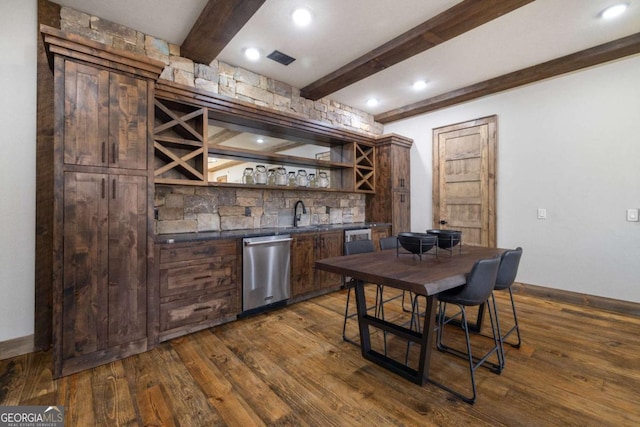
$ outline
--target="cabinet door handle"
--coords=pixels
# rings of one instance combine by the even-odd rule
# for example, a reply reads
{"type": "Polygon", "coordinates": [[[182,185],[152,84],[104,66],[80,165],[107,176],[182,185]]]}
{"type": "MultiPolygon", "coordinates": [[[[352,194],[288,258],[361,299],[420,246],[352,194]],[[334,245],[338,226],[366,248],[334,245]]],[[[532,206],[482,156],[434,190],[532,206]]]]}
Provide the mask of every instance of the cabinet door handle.
{"type": "Polygon", "coordinates": [[[114,163],[114,165],[117,161],[117,156],[116,143],[113,143],[112,146],[112,163],[114,163]]]}
{"type": "Polygon", "coordinates": [[[106,162],[106,142],[104,141],[102,142],[101,157],[101,162],[104,163],[106,162]]]}
{"type": "Polygon", "coordinates": [[[210,278],[213,276],[210,274],[208,275],[196,277],[194,277],[194,280],[201,280],[210,278]]]}
{"type": "Polygon", "coordinates": [[[405,202],[405,198],[404,194],[401,194],[401,198],[400,202],[403,203],[405,202]]]}
{"type": "Polygon", "coordinates": [[[116,199],[116,181],[115,177],[112,181],[112,198],[115,199],[116,199]]]}
{"type": "Polygon", "coordinates": [[[400,187],[404,187],[404,178],[401,178],[400,181],[400,187]]]}
{"type": "Polygon", "coordinates": [[[106,182],[105,178],[102,178],[101,194],[101,198],[104,199],[105,199],[106,193],[106,182]]]}
{"type": "Polygon", "coordinates": [[[199,306],[201,307],[197,307],[192,311],[196,312],[201,311],[213,309],[212,308],[211,306],[199,306]]]}

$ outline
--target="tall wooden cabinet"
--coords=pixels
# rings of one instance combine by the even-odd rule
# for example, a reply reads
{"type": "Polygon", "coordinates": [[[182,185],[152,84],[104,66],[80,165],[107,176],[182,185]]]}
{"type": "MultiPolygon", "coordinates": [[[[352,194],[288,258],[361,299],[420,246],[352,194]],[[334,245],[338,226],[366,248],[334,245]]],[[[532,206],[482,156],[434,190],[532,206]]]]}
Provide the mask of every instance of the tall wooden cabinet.
{"type": "Polygon", "coordinates": [[[164,64],[123,52],[48,28],[41,28],[54,70],[54,194],[53,356],[54,376],[65,375],[147,350],[147,269],[152,246],[150,207],[153,202],[153,176],[148,164],[152,154],[150,148],[154,82],[164,64]]]}
{"type": "Polygon", "coordinates": [[[368,222],[387,222],[392,224],[392,235],[396,235],[400,232],[411,231],[411,224],[410,217],[411,213],[410,200],[411,193],[410,184],[410,151],[412,143],[412,139],[393,134],[380,137],[376,143],[376,193],[367,196],[366,217],[368,222]]]}

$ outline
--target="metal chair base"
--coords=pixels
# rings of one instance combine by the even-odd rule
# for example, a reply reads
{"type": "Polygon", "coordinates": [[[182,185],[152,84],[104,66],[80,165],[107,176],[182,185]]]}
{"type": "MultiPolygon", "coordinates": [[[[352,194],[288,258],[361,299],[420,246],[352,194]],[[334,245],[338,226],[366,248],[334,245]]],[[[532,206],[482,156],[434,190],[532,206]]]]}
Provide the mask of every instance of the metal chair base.
{"type": "Polygon", "coordinates": [[[501,372],[503,364],[503,354],[500,346],[500,342],[496,328],[493,310],[489,307],[489,314],[494,342],[494,346],[481,357],[476,357],[472,354],[469,325],[467,321],[465,306],[457,304],[461,311],[449,317],[445,317],[446,303],[440,301],[438,317],[439,319],[436,340],[436,348],[441,351],[448,353],[466,360],[469,366],[472,394],[468,396],[457,390],[455,390],[438,382],[432,381],[435,385],[448,391],[457,396],[467,403],[471,404],[475,403],[477,396],[475,377],[475,370],[483,365],[493,372],[497,374],[501,372]],[[461,317],[461,326],[465,334],[466,348],[466,352],[448,346],[443,343],[443,337],[445,326],[459,316],[461,317]],[[493,363],[488,360],[494,353],[497,355],[498,363],[493,363]]]}

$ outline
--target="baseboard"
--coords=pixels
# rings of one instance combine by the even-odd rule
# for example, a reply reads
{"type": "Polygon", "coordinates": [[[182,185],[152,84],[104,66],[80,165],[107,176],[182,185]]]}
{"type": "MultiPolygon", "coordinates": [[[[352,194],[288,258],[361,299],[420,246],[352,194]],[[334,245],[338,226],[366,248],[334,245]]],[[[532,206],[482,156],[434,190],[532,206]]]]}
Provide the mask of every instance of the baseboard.
{"type": "Polygon", "coordinates": [[[640,303],[631,302],[604,297],[596,296],[570,291],[563,290],[536,285],[520,283],[514,283],[512,289],[515,294],[526,295],[543,299],[596,308],[626,315],[640,316],[640,303]]]}
{"type": "Polygon", "coordinates": [[[34,335],[27,335],[29,336],[22,337],[0,342],[0,360],[11,358],[25,354],[30,353],[34,351],[34,335]]]}

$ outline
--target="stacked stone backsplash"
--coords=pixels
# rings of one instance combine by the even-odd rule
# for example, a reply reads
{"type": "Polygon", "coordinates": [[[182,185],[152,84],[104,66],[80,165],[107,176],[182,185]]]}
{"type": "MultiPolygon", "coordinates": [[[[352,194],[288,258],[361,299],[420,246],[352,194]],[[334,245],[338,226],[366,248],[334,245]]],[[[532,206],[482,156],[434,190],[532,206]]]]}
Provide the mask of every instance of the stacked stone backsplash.
{"type": "Polygon", "coordinates": [[[372,115],[326,98],[314,101],[301,97],[299,89],[279,81],[215,60],[208,64],[199,64],[180,56],[180,47],[130,28],[66,7],[61,7],[61,29],[114,47],[150,57],[164,62],[166,66],[160,78],[214,93],[231,97],[258,105],[328,123],[340,127],[377,136],[382,135],[383,125],[374,121],[372,115]]]}
{"type": "Polygon", "coordinates": [[[155,204],[157,211],[156,230],[157,234],[215,231],[258,228],[284,227],[293,226],[293,209],[296,201],[303,200],[308,214],[301,216],[300,225],[333,224],[345,224],[365,221],[365,195],[356,193],[327,192],[284,190],[266,190],[254,189],[156,185],[155,204]]]}

